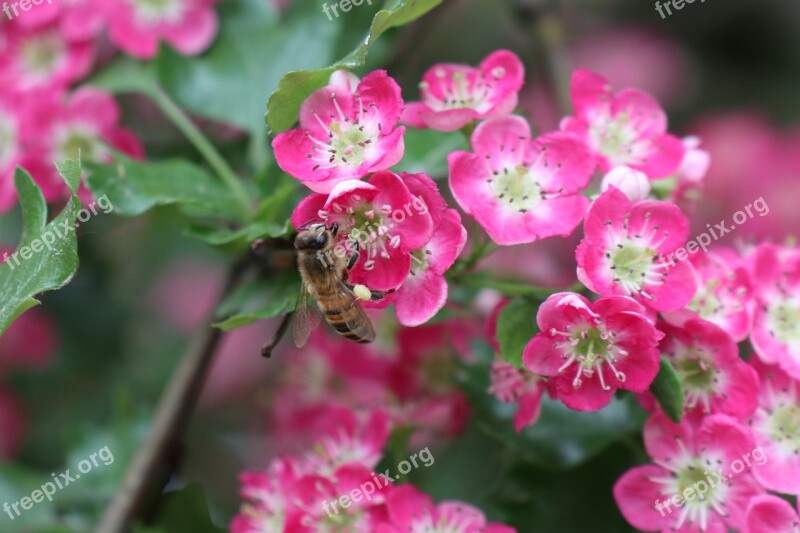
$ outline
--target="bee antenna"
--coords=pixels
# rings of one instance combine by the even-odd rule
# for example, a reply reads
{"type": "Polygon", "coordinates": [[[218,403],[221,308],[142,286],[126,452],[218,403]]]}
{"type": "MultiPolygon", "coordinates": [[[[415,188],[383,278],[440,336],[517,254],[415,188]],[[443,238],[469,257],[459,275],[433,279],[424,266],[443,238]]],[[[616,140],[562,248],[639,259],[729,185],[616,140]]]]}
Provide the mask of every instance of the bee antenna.
{"type": "Polygon", "coordinates": [[[299,231],[302,231],[307,228],[311,225],[319,221],[321,219],[317,218],[313,218],[308,220],[296,228],[298,232],[299,231]]]}

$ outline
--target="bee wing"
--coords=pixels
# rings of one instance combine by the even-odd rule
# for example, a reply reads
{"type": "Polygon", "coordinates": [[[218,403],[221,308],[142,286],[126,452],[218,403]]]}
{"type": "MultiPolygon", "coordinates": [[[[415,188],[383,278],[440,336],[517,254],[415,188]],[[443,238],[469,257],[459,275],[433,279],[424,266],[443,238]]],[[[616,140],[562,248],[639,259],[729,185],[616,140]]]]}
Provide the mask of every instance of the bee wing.
{"type": "Polygon", "coordinates": [[[349,296],[353,300],[352,305],[354,311],[350,317],[344,321],[350,331],[357,332],[361,335],[362,339],[366,342],[372,342],[375,338],[375,334],[374,327],[371,320],[361,305],[359,300],[348,286],[339,278],[339,284],[343,292],[349,296]]]}
{"type": "Polygon", "coordinates": [[[322,315],[314,300],[308,290],[306,283],[302,281],[298,297],[292,323],[292,331],[295,344],[298,348],[302,348],[306,343],[312,331],[318,327],[322,318],[322,315]]]}

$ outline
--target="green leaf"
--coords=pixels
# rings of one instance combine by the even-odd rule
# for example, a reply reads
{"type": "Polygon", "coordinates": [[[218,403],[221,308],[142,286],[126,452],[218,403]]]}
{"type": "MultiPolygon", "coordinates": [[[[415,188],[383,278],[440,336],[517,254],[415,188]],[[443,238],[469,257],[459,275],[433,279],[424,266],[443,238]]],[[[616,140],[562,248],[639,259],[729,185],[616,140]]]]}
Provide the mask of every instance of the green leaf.
{"type": "Polygon", "coordinates": [[[418,18],[440,4],[443,0],[389,0],[383,9],[376,14],[366,37],[352,52],[339,61],[328,67],[316,70],[301,70],[287,73],[281,80],[277,90],[269,97],[266,120],[272,134],[291,128],[296,121],[301,104],[313,91],[322,87],[326,84],[332,72],[337,69],[356,69],[364,66],[370,48],[379,37],[388,29],[406,24],[418,18]]]}
{"type": "Polygon", "coordinates": [[[308,2],[307,8],[294,10],[288,20],[282,20],[271,10],[268,2],[248,0],[229,0],[220,4],[221,24],[219,35],[213,46],[200,57],[187,57],[168,49],[163,50],[156,62],[158,75],[164,89],[182,105],[196,114],[236,125],[255,135],[264,136],[264,96],[277,88],[282,75],[290,70],[319,68],[328,64],[334,59],[332,50],[341,26],[330,23],[323,14],[319,2],[308,2]]]}
{"type": "Polygon", "coordinates": [[[246,326],[256,321],[281,315],[293,311],[299,289],[299,278],[295,272],[289,272],[282,275],[276,275],[268,279],[260,279],[245,283],[225,300],[217,310],[217,316],[226,317],[213,325],[225,331],[246,326]]]}
{"type": "Polygon", "coordinates": [[[34,296],[43,292],[59,289],[70,282],[78,268],[77,241],[75,233],[76,219],[81,205],[76,193],[81,178],[81,167],[79,161],[67,161],[56,165],[59,173],[65,181],[72,192],[70,200],[59,214],[48,225],[46,204],[41,191],[26,171],[17,168],[15,179],[23,220],[22,238],[16,251],[0,268],[0,335],[4,332],[19,315],[39,303],[34,296]]]}
{"type": "Polygon", "coordinates": [[[523,367],[522,354],[526,344],[539,332],[536,323],[536,315],[540,302],[524,298],[515,298],[502,309],[498,317],[497,326],[497,339],[500,349],[500,358],[518,368],[523,367]]]}
{"type": "Polygon", "coordinates": [[[684,395],[680,380],[676,372],[666,358],[662,357],[659,372],[651,385],[650,390],[657,400],[665,413],[674,422],[679,423],[683,415],[684,395]]]}
{"type": "Polygon", "coordinates": [[[215,179],[203,169],[185,160],[174,160],[159,162],[139,162],[118,154],[114,164],[87,163],[88,172],[87,183],[97,197],[105,196],[112,205],[114,214],[125,216],[137,216],[157,206],[180,204],[189,209],[194,216],[236,219],[238,214],[234,200],[228,188],[215,179]]]}
{"type": "Polygon", "coordinates": [[[204,492],[201,486],[196,484],[192,484],[180,490],[166,493],[156,525],[139,531],[151,533],[161,532],[165,533],[180,532],[203,533],[223,533],[225,530],[215,525],[211,520],[210,513],[204,492]]]}
{"type": "Polygon", "coordinates": [[[89,85],[107,90],[115,94],[133,92],[141,93],[156,99],[160,90],[152,64],[138,61],[126,56],[121,56],[99,72],[88,81],[89,85]]]}

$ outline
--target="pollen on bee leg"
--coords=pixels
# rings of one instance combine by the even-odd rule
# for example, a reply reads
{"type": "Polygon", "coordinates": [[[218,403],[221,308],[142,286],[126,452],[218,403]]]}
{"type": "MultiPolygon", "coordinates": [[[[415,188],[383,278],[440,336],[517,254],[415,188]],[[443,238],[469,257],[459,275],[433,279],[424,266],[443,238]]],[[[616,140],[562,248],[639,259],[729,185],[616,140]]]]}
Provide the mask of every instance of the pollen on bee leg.
{"type": "Polygon", "coordinates": [[[353,293],[357,299],[362,300],[370,300],[372,295],[371,290],[363,284],[356,284],[353,289],[353,293]]]}

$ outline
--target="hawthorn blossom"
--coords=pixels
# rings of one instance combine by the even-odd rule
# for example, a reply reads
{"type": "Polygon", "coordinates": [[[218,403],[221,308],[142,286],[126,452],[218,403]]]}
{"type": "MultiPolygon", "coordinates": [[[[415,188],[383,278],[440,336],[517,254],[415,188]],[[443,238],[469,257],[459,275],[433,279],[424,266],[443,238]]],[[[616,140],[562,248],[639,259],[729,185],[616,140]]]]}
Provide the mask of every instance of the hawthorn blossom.
{"type": "Polygon", "coordinates": [[[13,23],[4,32],[7,39],[0,55],[0,82],[7,94],[29,94],[39,92],[44,95],[62,90],[72,83],[85,77],[92,68],[95,57],[95,45],[90,41],[70,41],[56,26],[50,25],[27,31],[13,23]]]}
{"type": "Polygon", "coordinates": [[[777,364],[787,373],[795,379],[800,379],[800,250],[793,248],[783,248],[768,244],[762,244],[754,253],[751,260],[756,303],[751,334],[751,341],[760,359],[769,364],[777,364]]]}
{"type": "Polygon", "coordinates": [[[667,119],[666,114],[655,99],[643,91],[629,88],[613,93],[607,79],[586,69],[579,69],[573,73],[570,85],[571,97],[575,115],[562,120],[560,129],[576,134],[591,147],[598,166],[605,172],[614,167],[624,165],[643,172],[652,179],[665,177],[673,173],[681,162],[685,149],[680,139],[666,133],[667,129],[667,119]]]}
{"type": "Polygon", "coordinates": [[[19,111],[12,102],[0,96],[0,213],[9,209],[15,204],[16,192],[13,175],[21,154],[20,135],[23,121],[19,111]]]}
{"type": "Polygon", "coordinates": [[[400,87],[384,70],[370,72],[353,88],[353,77],[341,71],[334,72],[327,86],[312,93],[301,106],[299,128],[280,133],[272,142],[278,166],[317,193],[330,193],[338,182],[351,179],[359,179],[370,173],[387,169],[399,162],[404,152],[403,136],[405,128],[397,125],[403,106],[400,87]]]}
{"type": "Polygon", "coordinates": [[[786,500],[772,495],[762,495],[752,499],[747,512],[744,533],[800,533],[800,517],[797,510],[792,507],[786,500]]]}
{"type": "Polygon", "coordinates": [[[410,191],[427,205],[432,219],[434,229],[431,239],[423,247],[410,251],[411,262],[409,275],[389,301],[394,302],[397,319],[403,326],[418,326],[430,320],[447,302],[448,288],[444,275],[461,253],[466,243],[467,233],[461,222],[461,217],[457,210],[448,208],[435,183],[426,174],[404,174],[403,179],[410,191]]]}
{"type": "Polygon", "coordinates": [[[71,41],[85,41],[97,37],[105,26],[105,20],[101,4],[102,0],[51,0],[47,2],[42,1],[40,5],[14,20],[14,23],[29,30],[56,23],[61,34],[71,41]]]}
{"type": "Polygon", "coordinates": [[[794,379],[776,366],[766,364],[756,358],[751,358],[750,363],[757,373],[761,382],[757,409],[748,422],[753,432],[756,444],[762,448],[768,460],[753,470],[753,474],[766,488],[779,492],[800,494],[800,380],[794,379]]]}
{"type": "Polygon", "coordinates": [[[119,125],[120,119],[120,109],[112,95],[96,88],[85,86],[66,96],[58,95],[44,96],[31,104],[28,116],[33,123],[25,137],[27,151],[22,163],[41,187],[47,201],[54,201],[64,196],[67,191],[62,179],[58,176],[52,162],[79,158],[85,162],[108,163],[112,161],[111,147],[137,159],[144,156],[143,144],[129,130],[119,125]]]}
{"type": "Polygon", "coordinates": [[[682,308],[690,302],[697,290],[692,266],[686,261],[671,262],[667,258],[686,241],[688,234],[688,221],[674,204],[650,200],[633,203],[619,190],[612,186],[594,201],[590,207],[584,223],[585,236],[576,251],[578,279],[591,290],[605,296],[618,295],[630,296],[657,311],[674,311],[682,308]]]}
{"type": "Polygon", "coordinates": [[[710,154],[705,150],[700,148],[700,139],[695,136],[689,136],[682,140],[685,150],[683,158],[674,175],[676,183],[670,195],[670,201],[677,204],[685,211],[693,212],[702,195],[706,175],[710,166],[711,161],[710,154]]]}
{"type": "Polygon", "coordinates": [[[501,117],[510,114],[518,103],[518,93],[524,83],[524,66],[515,54],[506,50],[493,51],[477,68],[458,64],[437,64],[430,68],[424,75],[420,85],[421,101],[408,103],[401,119],[404,123],[416,128],[430,128],[442,131],[454,131],[475,120],[501,117]]]}
{"type": "Polygon", "coordinates": [[[606,297],[592,303],[579,294],[562,292],[550,296],[539,308],[536,319],[540,331],[523,350],[523,361],[527,369],[537,375],[549,377],[548,386],[555,396],[572,409],[584,411],[598,410],[609,403],[616,389],[623,389],[641,393],[648,389],[658,372],[660,359],[657,345],[663,334],[657,330],[645,315],[646,309],[633,299],[624,297],[606,297]]]}
{"type": "Polygon", "coordinates": [[[650,183],[647,177],[644,173],[625,166],[620,166],[612,169],[604,176],[601,185],[601,192],[607,191],[610,186],[614,186],[626,195],[631,202],[636,202],[645,200],[649,197],[651,189],[650,183]]]}
{"type": "Polygon", "coordinates": [[[137,0],[100,0],[102,12],[108,24],[108,36],[112,43],[129,55],[142,59],[149,59],[157,54],[160,41],[164,41],[183,55],[197,55],[206,49],[216,36],[218,29],[218,20],[214,7],[217,0],[163,0],[156,2],[144,2],[137,0]]]}
{"type": "Polygon", "coordinates": [[[387,495],[386,502],[388,516],[387,521],[378,525],[375,533],[404,533],[412,531],[423,531],[433,533],[515,533],[516,529],[500,524],[487,522],[483,512],[470,505],[454,501],[445,501],[435,505],[431,498],[411,485],[402,485],[391,490],[387,495]]]}
{"type": "Polygon", "coordinates": [[[526,427],[534,424],[538,419],[541,413],[541,402],[545,387],[545,383],[543,379],[524,368],[518,368],[496,358],[492,363],[490,376],[491,384],[488,392],[496,397],[501,402],[510,404],[515,403],[519,405],[513,420],[515,429],[518,433],[526,427]]]}
{"type": "Polygon", "coordinates": [[[338,183],[328,195],[313,194],[301,201],[292,214],[291,220],[296,229],[314,220],[322,220],[329,225],[338,224],[338,236],[340,243],[337,253],[346,254],[347,245],[341,243],[357,243],[360,250],[358,261],[348,273],[350,283],[367,285],[370,289],[385,291],[399,287],[411,272],[411,251],[420,249],[428,244],[433,234],[434,225],[430,210],[421,197],[412,194],[405,182],[405,173],[398,175],[388,171],[375,173],[368,181],[349,180],[338,183]]]}
{"type": "Polygon", "coordinates": [[[660,352],[669,360],[679,377],[685,396],[685,405],[688,410],[697,409],[705,413],[722,413],[738,418],[749,416],[755,410],[759,387],[758,377],[753,369],[739,357],[738,347],[732,338],[723,330],[712,323],[692,318],[680,327],[661,322],[656,325],[665,335],[659,346],[660,352]]]}
{"type": "Polygon", "coordinates": [[[705,253],[692,254],[689,259],[693,267],[698,288],[694,297],[684,309],[664,314],[664,318],[670,323],[679,324],[693,318],[700,318],[713,323],[725,330],[737,342],[743,341],[749,335],[753,309],[753,294],[750,275],[742,258],[732,249],[717,247],[705,253]]]}
{"type": "Polygon", "coordinates": [[[553,236],[566,236],[573,232],[584,216],[589,200],[578,193],[586,187],[592,175],[592,159],[587,147],[574,135],[556,131],[531,140],[530,126],[518,115],[484,121],[474,131],[471,138],[473,153],[457,151],[448,156],[450,187],[457,202],[464,211],[475,219],[496,243],[504,245],[522,244],[553,236]]]}
{"type": "Polygon", "coordinates": [[[749,472],[743,458],[747,458],[751,467],[754,463],[750,456],[755,447],[750,432],[732,418],[725,415],[713,415],[706,417],[697,425],[693,425],[685,417],[680,425],[670,421],[662,412],[651,416],[644,428],[644,445],[654,464],[634,467],[626,472],[616,483],[613,490],[614,497],[624,517],[632,526],[643,531],[659,531],[663,533],[688,533],[701,532],[724,533],[730,529],[740,531],[744,526],[747,506],[751,498],[764,492],[749,472]]]}

